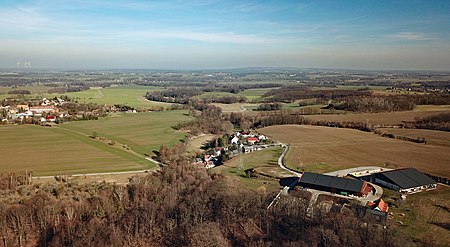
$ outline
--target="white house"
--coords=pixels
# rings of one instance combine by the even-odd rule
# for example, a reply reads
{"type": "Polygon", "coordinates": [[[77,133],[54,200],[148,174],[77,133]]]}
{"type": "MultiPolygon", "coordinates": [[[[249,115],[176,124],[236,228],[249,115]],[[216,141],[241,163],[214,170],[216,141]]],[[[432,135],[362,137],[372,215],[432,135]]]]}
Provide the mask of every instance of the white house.
{"type": "Polygon", "coordinates": [[[267,140],[267,137],[263,135],[259,135],[258,138],[261,142],[262,141],[267,140]]]}
{"type": "Polygon", "coordinates": [[[230,140],[231,144],[238,144],[239,139],[238,136],[234,136],[231,140],[231,142],[230,140]]]}

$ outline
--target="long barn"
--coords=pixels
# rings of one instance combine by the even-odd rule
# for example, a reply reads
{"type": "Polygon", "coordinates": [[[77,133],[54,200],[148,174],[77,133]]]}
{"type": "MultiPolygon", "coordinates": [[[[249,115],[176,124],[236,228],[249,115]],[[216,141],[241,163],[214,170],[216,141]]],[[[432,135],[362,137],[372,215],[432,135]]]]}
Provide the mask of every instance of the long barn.
{"type": "MultiPolygon", "coordinates": [[[[377,173],[367,177],[375,183],[389,188],[401,192],[412,193],[422,191],[422,190],[433,189],[437,187],[437,182],[432,179],[424,174],[413,168],[407,168],[389,171],[377,173]]],[[[366,178],[362,178],[366,180],[366,178]]]]}
{"type": "Polygon", "coordinates": [[[333,193],[345,195],[366,196],[371,192],[373,188],[368,182],[364,181],[346,178],[332,176],[308,172],[304,172],[298,181],[297,185],[308,188],[331,192],[333,193]]]}

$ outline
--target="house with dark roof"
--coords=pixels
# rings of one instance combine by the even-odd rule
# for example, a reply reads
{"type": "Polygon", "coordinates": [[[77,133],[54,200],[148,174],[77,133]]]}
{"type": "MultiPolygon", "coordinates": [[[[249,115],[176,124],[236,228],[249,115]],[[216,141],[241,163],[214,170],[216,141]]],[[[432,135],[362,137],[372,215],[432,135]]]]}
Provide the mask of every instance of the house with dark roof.
{"type": "Polygon", "coordinates": [[[380,185],[400,192],[413,193],[418,192],[424,190],[433,189],[437,187],[437,182],[432,179],[419,171],[413,168],[407,168],[403,169],[400,169],[382,172],[373,174],[373,175],[362,179],[368,180],[380,185]]]}
{"type": "Polygon", "coordinates": [[[313,173],[308,172],[304,172],[298,181],[297,185],[308,188],[331,192],[334,193],[344,195],[365,196],[372,192],[373,187],[369,183],[365,181],[346,178],[313,173]]]}

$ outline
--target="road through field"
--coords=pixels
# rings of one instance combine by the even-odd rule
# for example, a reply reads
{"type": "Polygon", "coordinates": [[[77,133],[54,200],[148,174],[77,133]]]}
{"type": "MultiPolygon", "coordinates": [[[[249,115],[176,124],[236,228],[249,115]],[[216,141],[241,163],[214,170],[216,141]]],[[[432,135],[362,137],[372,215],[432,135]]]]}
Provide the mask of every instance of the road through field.
{"type": "Polygon", "coordinates": [[[382,137],[374,134],[356,130],[316,126],[296,125],[284,125],[267,127],[259,130],[259,132],[289,145],[290,149],[285,158],[285,163],[287,167],[295,170],[300,169],[313,172],[323,173],[350,168],[368,166],[379,166],[384,167],[386,164],[390,168],[412,167],[434,175],[447,177],[450,176],[450,147],[437,145],[428,145],[382,137]]]}

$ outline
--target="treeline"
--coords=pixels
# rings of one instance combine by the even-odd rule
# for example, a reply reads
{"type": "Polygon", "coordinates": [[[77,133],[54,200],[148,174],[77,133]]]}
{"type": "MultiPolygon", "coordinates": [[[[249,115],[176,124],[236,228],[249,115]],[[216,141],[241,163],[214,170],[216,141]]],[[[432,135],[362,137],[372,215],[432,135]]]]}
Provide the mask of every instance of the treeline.
{"type": "Polygon", "coordinates": [[[412,95],[408,95],[413,101],[416,105],[450,105],[450,94],[446,93],[430,93],[432,94],[412,95]]]}
{"type": "Polygon", "coordinates": [[[379,130],[374,130],[374,133],[379,135],[383,137],[389,138],[402,140],[404,141],[408,141],[416,143],[422,143],[426,144],[427,142],[426,138],[422,137],[413,138],[405,136],[396,135],[391,133],[385,133],[379,130]]]}
{"type": "Polygon", "coordinates": [[[405,122],[403,123],[404,127],[409,128],[426,129],[439,130],[446,131],[450,131],[450,113],[443,113],[439,114],[426,117],[420,118],[416,118],[415,121],[409,122],[405,122]]]}
{"type": "Polygon", "coordinates": [[[270,126],[279,125],[288,125],[292,124],[301,125],[310,125],[331,127],[355,129],[364,131],[369,132],[374,132],[376,128],[381,126],[368,123],[347,121],[336,121],[314,120],[307,118],[303,115],[297,111],[282,110],[278,111],[266,112],[260,114],[257,116],[251,116],[245,115],[241,113],[232,113],[226,116],[226,119],[232,123],[236,128],[240,128],[245,130],[258,128],[262,128],[270,126]]]}
{"type": "Polygon", "coordinates": [[[343,99],[343,103],[334,106],[334,108],[340,110],[344,110],[358,112],[383,112],[400,111],[404,111],[413,110],[416,105],[413,100],[409,97],[397,96],[355,96],[343,99]]]}
{"type": "Polygon", "coordinates": [[[12,90],[7,93],[9,94],[17,94],[26,95],[24,94],[28,95],[32,93],[28,90],[12,90]]]}
{"type": "Polygon", "coordinates": [[[262,104],[261,104],[254,110],[259,111],[267,111],[280,110],[282,108],[282,104],[280,103],[264,103],[262,104]]]}
{"type": "Polygon", "coordinates": [[[342,90],[338,89],[328,90],[312,90],[306,86],[300,85],[296,85],[294,86],[284,86],[280,88],[274,89],[271,90],[264,95],[264,97],[270,97],[270,101],[283,102],[288,103],[296,100],[303,99],[308,99],[315,98],[325,100],[329,100],[352,96],[370,95],[372,92],[369,90],[364,89],[360,90],[342,90]]]}
{"type": "Polygon", "coordinates": [[[219,134],[224,134],[229,132],[232,128],[232,124],[224,119],[221,108],[213,105],[198,105],[198,107],[205,107],[201,109],[201,115],[197,116],[194,120],[189,121],[180,123],[173,127],[176,128],[174,129],[188,131],[191,135],[196,135],[204,133],[219,134]]]}
{"type": "Polygon", "coordinates": [[[247,100],[244,96],[238,95],[225,95],[221,96],[212,96],[199,99],[205,103],[221,103],[226,104],[239,103],[246,102],[247,100]]]}
{"type": "Polygon", "coordinates": [[[108,109],[105,106],[93,103],[80,103],[72,101],[68,102],[66,102],[66,103],[59,106],[61,109],[68,112],[68,114],[73,115],[82,112],[96,112],[101,114],[106,113],[108,109]]]}
{"type": "Polygon", "coordinates": [[[208,81],[202,82],[191,82],[183,80],[182,81],[164,82],[138,82],[137,85],[148,86],[153,86],[162,87],[160,86],[175,88],[197,88],[203,92],[224,92],[236,94],[244,90],[252,89],[265,88],[274,88],[282,86],[278,83],[248,83],[250,84],[244,83],[240,84],[232,83],[226,83],[206,82],[208,81]]]}
{"type": "Polygon", "coordinates": [[[48,93],[62,93],[77,92],[84,91],[90,89],[90,87],[88,86],[83,85],[79,86],[75,86],[61,87],[56,87],[48,90],[48,93]]]}
{"type": "MultiPolygon", "coordinates": [[[[25,186],[15,190],[0,191],[3,195],[0,208],[0,236],[2,246],[180,246],[379,246],[416,246],[421,244],[420,239],[413,242],[410,237],[402,235],[391,226],[382,227],[368,217],[364,209],[356,205],[340,210],[340,206],[335,205],[329,213],[317,209],[314,218],[306,217],[307,200],[303,198],[291,197],[281,197],[278,203],[268,208],[275,195],[246,190],[221,175],[208,175],[206,170],[190,165],[183,159],[178,159],[157,173],[130,179],[130,183],[126,186],[103,183],[96,183],[81,185],[71,183],[25,186]]],[[[433,241],[433,237],[422,238],[425,246],[433,241]]]]}
{"type": "Polygon", "coordinates": [[[196,88],[171,88],[166,90],[147,92],[145,96],[148,100],[164,102],[183,104],[187,104],[188,103],[190,98],[201,94],[203,92],[202,91],[196,88]]]}

